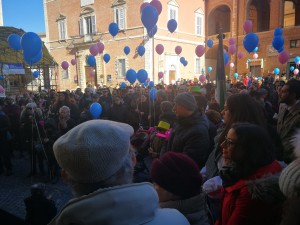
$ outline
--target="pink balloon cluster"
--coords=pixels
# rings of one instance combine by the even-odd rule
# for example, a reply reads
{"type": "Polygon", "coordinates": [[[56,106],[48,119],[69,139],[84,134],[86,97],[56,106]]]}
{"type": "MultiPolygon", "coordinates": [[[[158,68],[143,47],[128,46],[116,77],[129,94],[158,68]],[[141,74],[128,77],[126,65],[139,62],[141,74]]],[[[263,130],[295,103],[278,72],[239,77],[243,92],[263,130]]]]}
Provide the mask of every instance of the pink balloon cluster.
{"type": "Polygon", "coordinates": [[[140,13],[142,13],[143,9],[147,6],[151,6],[150,5],[156,8],[156,9],[158,13],[158,15],[160,15],[162,11],[162,5],[160,1],[158,0],[152,0],[150,3],[146,2],[145,1],[142,5],[141,3],[140,9],[140,13]]]}
{"type": "Polygon", "coordinates": [[[290,55],[288,51],[284,50],[286,51],[282,51],[278,56],[278,59],[281,64],[285,64],[290,59],[290,55]]]}
{"type": "Polygon", "coordinates": [[[176,46],[175,48],[175,52],[177,55],[181,54],[182,50],[182,47],[180,46],[176,46]]]}
{"type": "Polygon", "coordinates": [[[102,54],[105,48],[104,44],[102,42],[98,42],[97,44],[98,48],[99,52],[98,50],[99,54],[102,54]]]}
{"type": "Polygon", "coordinates": [[[252,21],[250,20],[246,20],[243,25],[244,30],[246,33],[250,33],[252,31],[253,25],[252,21]]]}
{"type": "Polygon", "coordinates": [[[91,55],[95,56],[99,53],[99,49],[97,44],[94,44],[90,46],[89,50],[91,54],[91,55]]]}
{"type": "Polygon", "coordinates": [[[65,70],[67,70],[69,66],[69,63],[67,61],[63,61],[61,64],[61,67],[65,70]]]}
{"type": "Polygon", "coordinates": [[[158,78],[161,79],[163,78],[164,74],[163,72],[159,72],[158,74],[158,78]]]}
{"type": "Polygon", "coordinates": [[[237,45],[233,44],[229,46],[228,51],[231,55],[235,54],[237,50],[236,46],[237,45]]]}
{"type": "Polygon", "coordinates": [[[156,47],[156,51],[160,56],[164,51],[164,46],[162,44],[158,44],[156,47]]]}
{"type": "Polygon", "coordinates": [[[199,57],[203,56],[203,55],[205,52],[205,47],[202,45],[198,45],[195,50],[196,55],[199,57]]]}

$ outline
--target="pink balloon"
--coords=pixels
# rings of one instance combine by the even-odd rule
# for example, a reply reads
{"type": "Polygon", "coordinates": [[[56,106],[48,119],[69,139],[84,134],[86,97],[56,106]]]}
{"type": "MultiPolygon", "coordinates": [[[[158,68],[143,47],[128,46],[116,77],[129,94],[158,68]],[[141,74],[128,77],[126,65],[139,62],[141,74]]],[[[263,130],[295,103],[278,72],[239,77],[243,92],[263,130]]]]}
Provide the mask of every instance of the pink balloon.
{"type": "Polygon", "coordinates": [[[161,13],[162,9],[162,5],[160,1],[158,0],[152,0],[150,3],[150,5],[154,6],[157,10],[159,16],[161,13]]]}
{"type": "Polygon", "coordinates": [[[180,46],[176,46],[175,48],[175,52],[177,55],[181,54],[182,50],[182,47],[180,46]]]}
{"type": "Polygon", "coordinates": [[[91,55],[95,56],[99,53],[99,49],[97,44],[93,44],[95,45],[91,45],[89,49],[89,50],[91,54],[91,55]]]}
{"type": "Polygon", "coordinates": [[[288,51],[284,50],[286,51],[282,51],[278,56],[278,59],[281,64],[285,64],[290,59],[290,55],[288,51]]]}
{"type": "Polygon", "coordinates": [[[243,58],[243,53],[241,52],[238,53],[238,57],[239,59],[243,58]]]}
{"type": "Polygon", "coordinates": [[[234,67],[234,63],[231,62],[230,65],[231,69],[232,68],[234,67]]]}
{"type": "Polygon", "coordinates": [[[146,82],[147,80],[148,84],[150,82],[150,78],[147,78],[146,82]]]}
{"type": "Polygon", "coordinates": [[[253,25],[251,20],[246,20],[243,25],[244,31],[247,33],[251,32],[252,30],[253,25]]]}
{"type": "Polygon", "coordinates": [[[203,83],[207,80],[206,79],[205,75],[200,75],[199,78],[200,82],[203,83]]]}
{"type": "Polygon", "coordinates": [[[145,7],[150,5],[151,4],[147,2],[143,2],[145,3],[141,4],[140,9],[140,13],[142,13],[142,12],[145,7]]]}
{"type": "Polygon", "coordinates": [[[299,73],[299,69],[295,69],[293,72],[295,76],[296,75],[299,73]]]}
{"type": "Polygon", "coordinates": [[[300,61],[299,61],[295,63],[297,64],[295,65],[300,65],[300,61]]]}
{"type": "Polygon", "coordinates": [[[95,74],[95,70],[91,70],[90,72],[90,76],[94,76],[95,74]]]}
{"type": "Polygon", "coordinates": [[[158,44],[156,47],[156,51],[160,56],[164,51],[164,46],[162,44],[158,44]]]}
{"type": "Polygon", "coordinates": [[[237,50],[236,46],[234,45],[230,45],[228,49],[228,52],[231,54],[235,54],[237,50]]]}
{"type": "Polygon", "coordinates": [[[253,59],[257,59],[258,58],[258,54],[256,53],[253,54],[253,59]]]}
{"type": "Polygon", "coordinates": [[[67,70],[69,66],[69,63],[67,61],[63,61],[61,64],[61,67],[65,70],[67,70]]]}
{"type": "Polygon", "coordinates": [[[236,43],[236,39],[234,38],[230,38],[229,41],[229,45],[235,45],[236,43]]]}
{"type": "Polygon", "coordinates": [[[99,54],[103,53],[105,47],[103,43],[102,42],[98,42],[97,44],[98,48],[99,52],[98,50],[99,54]]]}
{"type": "Polygon", "coordinates": [[[160,79],[163,78],[164,74],[163,72],[159,72],[158,75],[159,80],[160,79]]]}
{"type": "Polygon", "coordinates": [[[76,59],[72,59],[71,62],[72,65],[76,65],[76,59]]]}
{"type": "Polygon", "coordinates": [[[205,47],[202,45],[198,45],[195,50],[196,55],[199,57],[201,57],[205,52],[205,47]]]}

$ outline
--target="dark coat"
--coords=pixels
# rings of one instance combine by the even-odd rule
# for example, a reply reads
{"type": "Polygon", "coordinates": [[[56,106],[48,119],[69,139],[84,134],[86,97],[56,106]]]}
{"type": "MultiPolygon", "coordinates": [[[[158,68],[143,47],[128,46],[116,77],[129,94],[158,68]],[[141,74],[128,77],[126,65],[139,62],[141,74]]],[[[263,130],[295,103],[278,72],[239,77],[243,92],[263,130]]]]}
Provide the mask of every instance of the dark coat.
{"type": "Polygon", "coordinates": [[[208,132],[209,126],[208,122],[205,118],[204,115],[198,112],[193,113],[190,117],[180,118],[179,117],[172,130],[168,144],[167,151],[181,152],[185,153],[191,157],[198,165],[201,169],[205,165],[209,152],[210,143],[209,130],[208,132]]]}
{"type": "Polygon", "coordinates": [[[128,113],[128,108],[123,104],[118,104],[120,105],[114,104],[111,109],[110,116],[110,120],[123,123],[128,123],[129,118],[128,117],[129,111],[128,113]]]}

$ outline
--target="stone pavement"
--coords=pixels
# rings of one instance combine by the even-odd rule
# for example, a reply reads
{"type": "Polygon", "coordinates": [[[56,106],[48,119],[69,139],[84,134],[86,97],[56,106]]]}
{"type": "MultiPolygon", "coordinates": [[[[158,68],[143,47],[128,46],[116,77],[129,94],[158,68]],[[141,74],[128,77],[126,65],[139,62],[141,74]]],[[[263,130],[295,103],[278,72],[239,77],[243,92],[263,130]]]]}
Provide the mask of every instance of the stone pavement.
{"type": "Polygon", "coordinates": [[[30,186],[36,183],[44,182],[46,186],[46,195],[51,197],[55,202],[58,212],[72,196],[72,195],[67,186],[61,179],[56,184],[46,183],[45,178],[39,177],[28,178],[27,176],[29,172],[30,163],[27,155],[23,158],[13,157],[12,164],[13,162],[13,176],[8,176],[0,175],[0,208],[20,218],[25,219],[26,212],[25,208],[24,199],[30,195],[30,186]]]}

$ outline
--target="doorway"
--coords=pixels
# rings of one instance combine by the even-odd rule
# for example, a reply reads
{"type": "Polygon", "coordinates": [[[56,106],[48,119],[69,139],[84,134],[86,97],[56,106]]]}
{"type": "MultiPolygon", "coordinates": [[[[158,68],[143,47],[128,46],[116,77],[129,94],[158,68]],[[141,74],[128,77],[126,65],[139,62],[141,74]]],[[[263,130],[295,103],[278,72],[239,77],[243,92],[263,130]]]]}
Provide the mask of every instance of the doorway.
{"type": "Polygon", "coordinates": [[[95,72],[93,76],[91,71],[95,70],[95,68],[93,67],[87,67],[86,65],[85,70],[86,87],[87,85],[88,87],[88,84],[92,86],[92,87],[96,86],[97,88],[97,76],[95,72]]]}
{"type": "Polygon", "coordinates": [[[169,70],[169,84],[172,84],[172,79],[174,83],[175,80],[176,82],[176,71],[174,70],[169,70]]]}

